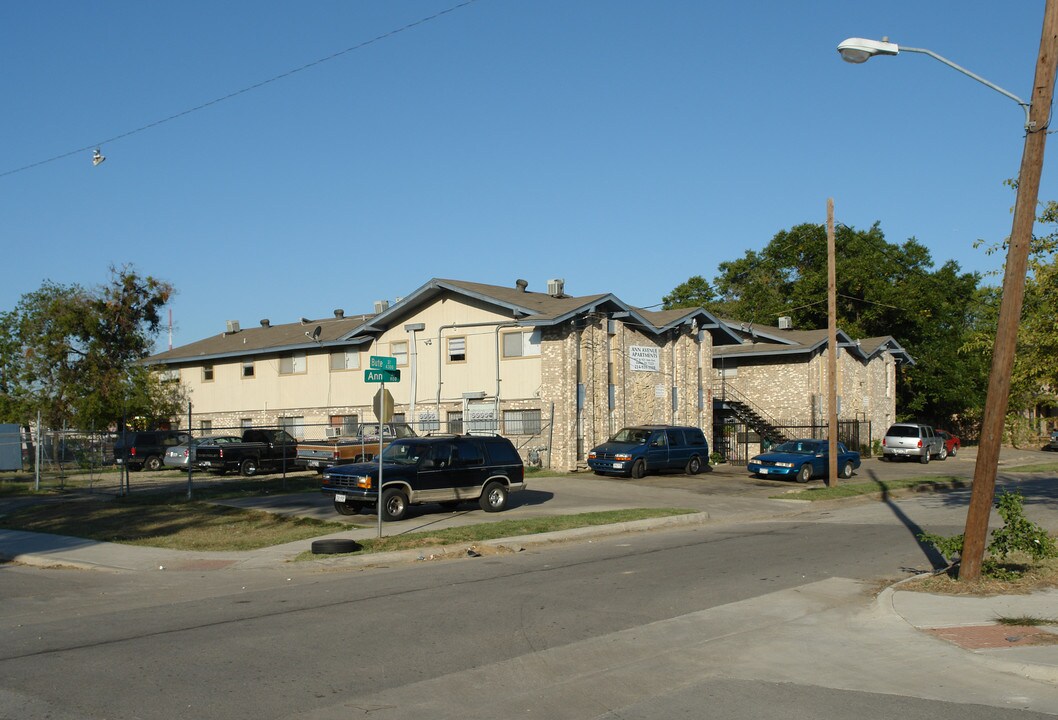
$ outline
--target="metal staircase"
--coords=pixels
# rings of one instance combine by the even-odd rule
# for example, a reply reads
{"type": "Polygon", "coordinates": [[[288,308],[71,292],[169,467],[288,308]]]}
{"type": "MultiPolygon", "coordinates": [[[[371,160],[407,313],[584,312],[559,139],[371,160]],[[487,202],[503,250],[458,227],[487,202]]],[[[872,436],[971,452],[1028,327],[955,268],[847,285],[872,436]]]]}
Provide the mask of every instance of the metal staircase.
{"type": "Polygon", "coordinates": [[[740,420],[759,434],[763,438],[774,444],[782,442],[788,439],[778,426],[777,422],[745,396],[725,383],[714,389],[714,399],[720,403],[722,408],[730,411],[740,420]]]}

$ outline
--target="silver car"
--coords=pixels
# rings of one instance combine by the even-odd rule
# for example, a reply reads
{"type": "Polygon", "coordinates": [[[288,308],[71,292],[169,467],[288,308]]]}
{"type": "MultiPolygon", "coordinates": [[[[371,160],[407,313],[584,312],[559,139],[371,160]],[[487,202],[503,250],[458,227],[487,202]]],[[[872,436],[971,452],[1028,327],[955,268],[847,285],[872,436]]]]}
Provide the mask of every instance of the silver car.
{"type": "Polygon", "coordinates": [[[213,436],[201,438],[192,439],[190,444],[183,444],[171,447],[167,450],[163,459],[163,466],[170,468],[187,468],[189,457],[193,460],[196,446],[204,444],[219,445],[241,442],[241,438],[237,436],[213,436]]]}

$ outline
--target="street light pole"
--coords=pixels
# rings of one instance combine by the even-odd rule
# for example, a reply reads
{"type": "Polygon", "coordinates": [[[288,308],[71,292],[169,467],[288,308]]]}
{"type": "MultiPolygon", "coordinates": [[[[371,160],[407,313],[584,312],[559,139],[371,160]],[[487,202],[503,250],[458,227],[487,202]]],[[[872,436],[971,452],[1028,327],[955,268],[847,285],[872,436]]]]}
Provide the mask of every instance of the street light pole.
{"type": "Polygon", "coordinates": [[[837,345],[836,322],[836,263],[834,219],[834,202],[832,198],[827,199],[827,245],[828,267],[828,359],[827,364],[828,386],[828,465],[827,487],[837,486],[838,468],[837,436],[838,432],[837,391],[837,345]]]}
{"type": "MultiPolygon", "coordinates": [[[[981,435],[964,535],[959,574],[960,580],[973,581],[980,577],[989,517],[994,500],[995,482],[1005,416],[1007,410],[1018,328],[1023,302],[1027,264],[1035,216],[1058,59],[1058,0],[1047,0],[1031,100],[1030,104],[931,52],[914,49],[934,57],[1028,107],[1024,150],[1018,178],[1018,188],[1005,271],[995,344],[983,418],[981,435]]],[[[858,45],[854,37],[838,46],[843,58],[852,62],[862,62],[875,54],[895,55],[900,50],[896,44],[867,42],[885,47],[875,48],[870,45],[858,45]]]]}

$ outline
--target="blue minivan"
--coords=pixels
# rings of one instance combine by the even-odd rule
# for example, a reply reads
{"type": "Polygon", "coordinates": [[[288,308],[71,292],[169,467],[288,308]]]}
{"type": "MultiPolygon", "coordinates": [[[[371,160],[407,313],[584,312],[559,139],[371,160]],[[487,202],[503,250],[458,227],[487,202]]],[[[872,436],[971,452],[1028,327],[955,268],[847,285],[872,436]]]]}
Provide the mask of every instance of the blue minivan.
{"type": "Polygon", "coordinates": [[[708,444],[701,429],[694,427],[659,425],[625,427],[604,443],[589,451],[587,462],[590,468],[598,475],[612,474],[640,478],[647,473],[662,470],[679,470],[691,475],[697,474],[703,467],[707,467],[709,454],[708,444]]]}

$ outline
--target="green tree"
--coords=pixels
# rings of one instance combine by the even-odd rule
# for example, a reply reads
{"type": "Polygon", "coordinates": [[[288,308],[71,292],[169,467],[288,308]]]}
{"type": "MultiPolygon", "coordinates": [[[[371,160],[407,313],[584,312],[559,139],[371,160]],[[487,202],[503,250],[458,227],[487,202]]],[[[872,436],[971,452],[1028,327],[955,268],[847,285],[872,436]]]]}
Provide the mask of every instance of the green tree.
{"type": "MultiPolygon", "coordinates": [[[[950,261],[935,270],[929,250],[913,237],[902,244],[889,243],[877,223],[865,231],[841,225],[835,231],[838,327],[856,339],[891,335],[909,351],[917,364],[904,370],[897,403],[902,412],[949,425],[954,417],[971,418],[983,402],[984,380],[978,355],[960,352],[968,331],[987,310],[980,305],[987,297],[978,292],[980,277],[974,273],[962,273],[958,264],[950,261]]],[[[760,251],[747,251],[743,257],[720,263],[713,284],[716,299],[705,307],[721,317],[774,326],[779,316],[791,316],[795,328],[818,329],[827,327],[827,246],[825,225],[803,224],[780,232],[760,251]]],[[[665,299],[685,291],[696,279],[692,278],[665,299]]]]}
{"type": "Polygon", "coordinates": [[[180,411],[184,394],[178,383],[163,383],[157,374],[135,363],[149,355],[161,321],[161,311],[173,291],[169,284],[151,277],[143,277],[127,266],[120,269],[111,268],[110,283],[91,292],[77,285],[65,286],[46,281],[37,291],[24,295],[14,310],[0,313],[0,418],[24,424],[39,411],[44,422],[54,427],[65,425],[88,429],[102,429],[118,423],[123,417],[168,418],[180,411]]]}
{"type": "Polygon", "coordinates": [[[701,275],[695,275],[679,285],[670,293],[663,297],[663,309],[706,307],[715,301],[715,295],[713,289],[701,275]]]}

